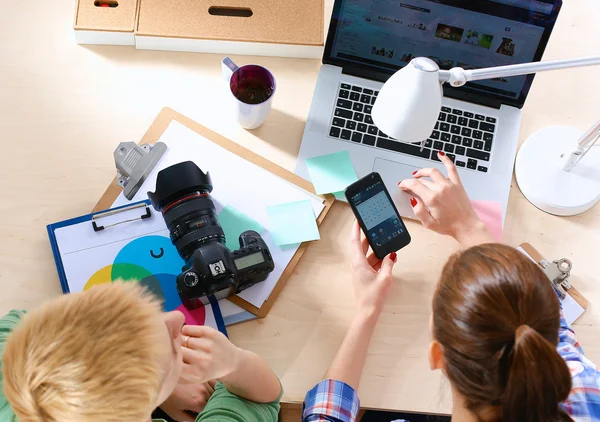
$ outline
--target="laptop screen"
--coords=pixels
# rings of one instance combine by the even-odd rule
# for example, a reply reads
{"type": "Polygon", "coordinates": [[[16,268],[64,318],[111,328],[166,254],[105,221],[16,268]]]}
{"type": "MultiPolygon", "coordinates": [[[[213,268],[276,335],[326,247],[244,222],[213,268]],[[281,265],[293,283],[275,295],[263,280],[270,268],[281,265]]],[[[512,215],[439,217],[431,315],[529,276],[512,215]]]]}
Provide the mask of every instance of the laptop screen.
{"type": "MultiPolygon", "coordinates": [[[[559,11],[562,0],[473,0],[336,0],[325,55],[325,62],[351,68],[361,68],[381,74],[392,74],[416,57],[428,57],[437,62],[442,70],[457,66],[467,69],[499,66],[540,60],[559,11]]],[[[459,90],[495,97],[505,103],[522,106],[533,79],[532,75],[470,82],[459,90]]],[[[450,93],[459,89],[449,87],[450,93]]]]}

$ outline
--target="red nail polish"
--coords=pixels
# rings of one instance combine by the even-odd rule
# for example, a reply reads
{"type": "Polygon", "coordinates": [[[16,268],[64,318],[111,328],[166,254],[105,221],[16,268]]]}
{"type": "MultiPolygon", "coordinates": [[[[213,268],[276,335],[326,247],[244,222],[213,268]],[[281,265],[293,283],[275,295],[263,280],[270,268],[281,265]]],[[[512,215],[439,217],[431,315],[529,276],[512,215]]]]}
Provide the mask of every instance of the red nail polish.
{"type": "Polygon", "coordinates": [[[412,174],[415,175],[418,171],[417,169],[415,172],[414,170],[412,174]]]}
{"type": "Polygon", "coordinates": [[[414,207],[417,205],[417,201],[416,198],[412,197],[410,199],[411,206],[414,207]]]}
{"type": "Polygon", "coordinates": [[[396,252],[392,252],[390,255],[390,259],[394,262],[396,262],[397,258],[397,256],[396,252]]]}
{"type": "Polygon", "coordinates": [[[445,153],[442,151],[438,151],[438,155],[443,156],[445,156],[445,153]]]}

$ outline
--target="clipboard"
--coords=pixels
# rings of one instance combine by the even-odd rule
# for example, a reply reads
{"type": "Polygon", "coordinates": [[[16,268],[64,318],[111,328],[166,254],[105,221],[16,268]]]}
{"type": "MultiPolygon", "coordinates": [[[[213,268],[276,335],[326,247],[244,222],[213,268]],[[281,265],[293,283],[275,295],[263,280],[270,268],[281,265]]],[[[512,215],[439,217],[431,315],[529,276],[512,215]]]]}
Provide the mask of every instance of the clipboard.
{"type": "MultiPolygon", "coordinates": [[[[138,144],[149,144],[154,145],[161,137],[171,123],[175,121],[188,128],[221,147],[255,165],[259,166],[286,181],[316,196],[313,185],[306,180],[255,153],[228,139],[166,106],[161,111],[138,144]]],[[[300,246],[286,267],[270,295],[260,308],[236,296],[229,297],[228,300],[262,319],[267,315],[310,243],[305,241],[300,246]]],[[[116,183],[116,177],[95,206],[93,212],[109,209],[123,190],[116,183]]],[[[325,195],[319,195],[323,200],[324,208],[316,219],[317,226],[323,222],[335,201],[335,197],[330,194],[325,195]]]]}
{"type": "MultiPolygon", "coordinates": [[[[523,243],[518,246],[538,265],[543,268],[540,263],[544,261],[553,262],[545,259],[533,246],[528,243],[523,243]]],[[[585,310],[587,310],[589,302],[577,289],[571,282],[571,286],[567,293],[575,300],[579,306],[585,310]]]]}
{"type": "MultiPolygon", "coordinates": [[[[149,200],[147,200],[66,220],[48,225],[47,230],[62,290],[64,294],[86,290],[94,285],[120,278],[127,282],[134,266],[139,274],[146,273],[147,277],[143,280],[137,277],[151,292],[156,292],[153,282],[161,283],[150,270],[129,262],[125,263],[119,262],[118,258],[122,252],[145,236],[145,232],[155,230],[157,225],[165,231],[166,227],[160,215],[153,214],[149,200]],[[98,269],[83,285],[79,277],[71,278],[71,285],[67,273],[73,276],[73,267],[68,271],[66,265],[82,260],[81,254],[89,254],[93,251],[105,250],[120,243],[127,243],[126,247],[120,250],[112,264],[98,269]],[[127,224],[135,226],[130,237],[115,239],[115,227],[127,224]],[[71,236],[75,232],[81,236],[75,241],[67,241],[71,236]],[[85,245],[76,250],[73,246],[86,241],[85,245]]],[[[210,297],[210,306],[191,311],[183,310],[188,324],[209,325],[227,335],[225,323],[218,302],[214,297],[210,297]]],[[[183,307],[180,301],[175,302],[173,299],[176,294],[174,290],[169,294],[161,294],[166,312],[183,307]]],[[[163,258],[168,262],[168,257],[178,256],[177,251],[173,250],[163,258]]],[[[135,264],[143,264],[140,260],[135,264]]]]}
{"type": "Polygon", "coordinates": [[[115,208],[111,210],[109,215],[116,215],[121,212],[140,209],[140,217],[133,219],[123,220],[106,226],[99,224],[98,220],[106,213],[94,213],[59,222],[47,225],[47,231],[52,251],[55,261],[62,290],[65,294],[70,293],[70,287],[68,284],[64,266],[62,260],[55,232],[58,229],[88,221],[90,222],[95,232],[101,231],[108,227],[133,221],[137,219],[147,219],[150,215],[149,202],[142,204],[134,204],[115,208]]]}

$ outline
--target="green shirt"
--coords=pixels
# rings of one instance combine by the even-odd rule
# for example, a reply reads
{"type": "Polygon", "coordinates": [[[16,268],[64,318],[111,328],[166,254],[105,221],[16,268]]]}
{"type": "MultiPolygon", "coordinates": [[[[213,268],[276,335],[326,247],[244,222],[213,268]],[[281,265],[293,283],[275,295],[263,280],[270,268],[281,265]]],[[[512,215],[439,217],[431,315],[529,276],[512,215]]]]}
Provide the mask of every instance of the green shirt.
{"type": "MultiPolygon", "coordinates": [[[[228,391],[224,385],[219,382],[215,387],[215,391],[208,402],[204,410],[196,417],[196,422],[277,422],[280,408],[279,399],[273,403],[263,404],[254,403],[239,397],[228,391]]],[[[164,421],[160,419],[154,422],[164,421]]]]}
{"type": "MultiPolygon", "coordinates": [[[[279,400],[268,404],[260,404],[249,401],[239,397],[229,392],[222,383],[218,383],[215,388],[215,392],[208,402],[203,412],[197,417],[196,422],[277,422],[280,407],[279,400]]],[[[0,320],[0,357],[4,350],[4,346],[9,335],[25,313],[24,311],[12,311],[0,320]]],[[[17,420],[9,404],[4,396],[2,386],[2,361],[0,358],[0,422],[16,422],[17,420]]]]}
{"type": "MultiPolygon", "coordinates": [[[[7,338],[18,323],[24,314],[24,311],[19,311],[13,310],[7,314],[7,315],[0,319],[0,357],[2,356],[7,338]]],[[[4,396],[2,385],[3,385],[2,370],[2,361],[0,358],[0,421],[5,422],[15,422],[17,420],[11,407],[4,396]]]]}
{"type": "Polygon", "coordinates": [[[228,391],[224,385],[219,382],[215,387],[215,391],[205,407],[204,411],[198,415],[196,422],[277,422],[280,407],[279,402],[281,395],[276,402],[265,404],[260,404],[248,401],[228,391]]]}

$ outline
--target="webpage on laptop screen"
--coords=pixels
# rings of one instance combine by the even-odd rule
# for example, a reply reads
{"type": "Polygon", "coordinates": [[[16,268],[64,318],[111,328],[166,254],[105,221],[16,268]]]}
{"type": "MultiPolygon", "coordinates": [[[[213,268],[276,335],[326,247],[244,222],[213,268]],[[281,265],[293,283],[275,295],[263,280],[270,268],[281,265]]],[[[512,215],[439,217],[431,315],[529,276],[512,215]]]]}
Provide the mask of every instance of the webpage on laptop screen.
{"type": "MultiPolygon", "coordinates": [[[[424,56],[434,60],[443,70],[458,66],[467,69],[498,66],[532,61],[544,32],[544,26],[514,20],[425,0],[344,0],[332,49],[332,56],[353,62],[364,63],[380,68],[394,71],[410,62],[415,57],[424,56]]],[[[525,75],[508,78],[499,78],[468,84],[472,88],[512,98],[518,98],[525,82],[525,75]]]]}

